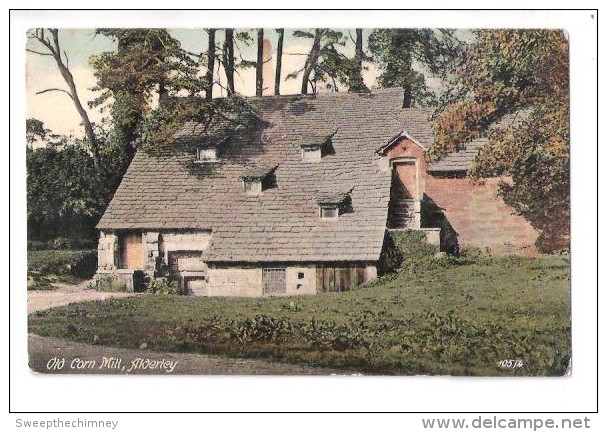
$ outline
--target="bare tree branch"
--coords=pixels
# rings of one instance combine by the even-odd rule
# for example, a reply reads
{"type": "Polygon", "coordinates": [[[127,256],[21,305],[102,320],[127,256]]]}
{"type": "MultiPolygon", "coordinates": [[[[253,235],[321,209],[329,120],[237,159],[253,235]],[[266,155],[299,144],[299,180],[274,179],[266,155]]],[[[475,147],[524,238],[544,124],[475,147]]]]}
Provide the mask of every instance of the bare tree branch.
{"type": "Polygon", "coordinates": [[[92,123],[79,98],[73,76],[69,68],[69,60],[65,51],[62,52],[65,58],[65,63],[62,57],[62,53],[59,40],[59,30],[55,28],[47,29],[50,34],[50,39],[47,35],[45,29],[37,29],[32,33],[28,34],[28,38],[36,40],[44,46],[48,50],[48,54],[38,53],[41,55],[52,55],[59,70],[63,78],[69,89],[69,91],[57,88],[47,89],[37,93],[40,94],[50,91],[59,91],[68,94],[72,100],[81,118],[93,157],[94,164],[97,169],[101,167],[99,151],[99,147],[93,127],[92,123]]]}
{"type": "Polygon", "coordinates": [[[41,52],[38,51],[26,48],[26,51],[29,52],[39,55],[44,56],[51,56],[54,54],[41,52]]]}
{"type": "Polygon", "coordinates": [[[48,92],[56,91],[65,93],[66,94],[73,100],[71,93],[63,89],[57,88],[50,88],[40,91],[36,92],[37,95],[42,94],[48,92]]]}

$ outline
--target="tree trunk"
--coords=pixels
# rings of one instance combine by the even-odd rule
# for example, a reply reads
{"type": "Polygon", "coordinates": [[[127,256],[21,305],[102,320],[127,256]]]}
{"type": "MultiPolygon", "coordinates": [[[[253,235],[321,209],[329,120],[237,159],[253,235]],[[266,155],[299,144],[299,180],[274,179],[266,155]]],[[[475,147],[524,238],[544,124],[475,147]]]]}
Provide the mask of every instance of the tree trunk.
{"type": "Polygon", "coordinates": [[[281,71],[282,65],[282,58],[284,35],[284,29],[276,29],[279,38],[278,39],[276,65],[275,81],[274,92],[275,95],[279,95],[280,93],[281,71]]]}
{"type": "Polygon", "coordinates": [[[264,33],[263,29],[257,29],[257,51],[256,74],[256,96],[261,98],[263,91],[263,67],[264,63],[263,54],[263,43],[264,33]]]}
{"type": "MultiPolygon", "coordinates": [[[[61,51],[58,36],[58,29],[49,29],[52,36],[53,45],[48,44],[46,40],[43,43],[50,51],[56,63],[61,74],[69,89],[69,93],[77,111],[80,116],[85,129],[85,134],[89,142],[93,158],[94,165],[97,171],[101,165],[99,153],[99,148],[95,133],[91,122],[86,111],[83,107],[79,98],[72,74],[68,67],[63,62],[61,55],[61,51]]],[[[44,40],[43,34],[41,39],[44,40]]]]}
{"type": "Polygon", "coordinates": [[[205,92],[205,98],[207,101],[211,101],[213,97],[213,87],[215,56],[215,37],[216,29],[207,29],[208,35],[207,65],[207,75],[206,73],[207,80],[205,92]]]}
{"type": "Polygon", "coordinates": [[[168,92],[166,88],[165,79],[161,78],[158,84],[158,93],[159,97],[158,102],[160,107],[162,108],[166,106],[168,99],[168,92]]]}
{"type": "Polygon", "coordinates": [[[226,75],[227,83],[227,90],[228,96],[232,96],[235,94],[234,77],[234,29],[225,29],[225,37],[223,53],[224,67],[226,75]]]}
{"type": "Polygon", "coordinates": [[[357,66],[359,67],[359,71],[362,67],[363,49],[363,31],[361,28],[357,28],[356,31],[355,53],[355,57],[357,61],[357,66]]]}
{"type": "Polygon", "coordinates": [[[354,67],[352,71],[352,75],[350,76],[349,91],[360,92],[368,91],[368,89],[364,83],[362,76],[362,62],[364,57],[363,46],[363,30],[359,28],[356,29],[355,50],[355,55],[353,60],[354,64],[354,67]]]}
{"type": "Polygon", "coordinates": [[[325,31],[324,29],[315,29],[315,35],[312,48],[310,52],[306,61],[302,78],[301,93],[303,94],[307,94],[308,84],[310,77],[311,73],[317,64],[320,53],[321,45],[320,47],[321,38],[325,31]]]}

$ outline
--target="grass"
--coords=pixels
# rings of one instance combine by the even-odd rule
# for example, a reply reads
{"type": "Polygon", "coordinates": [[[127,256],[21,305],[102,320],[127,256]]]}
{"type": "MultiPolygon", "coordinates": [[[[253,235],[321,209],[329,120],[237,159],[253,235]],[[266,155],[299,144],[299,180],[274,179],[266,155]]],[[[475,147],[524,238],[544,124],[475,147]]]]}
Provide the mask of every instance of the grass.
{"type": "Polygon", "coordinates": [[[28,282],[27,286],[28,290],[49,290],[54,289],[53,283],[76,284],[88,279],[95,273],[97,261],[97,250],[60,250],[51,249],[47,250],[28,250],[28,282]]]}
{"type": "Polygon", "coordinates": [[[398,271],[354,291],[342,293],[325,293],[308,297],[250,299],[238,298],[201,298],[170,295],[151,295],[70,305],[29,315],[29,329],[34,333],[117,347],[137,348],[145,343],[149,349],[217,354],[236,357],[262,358],[378,374],[487,375],[564,375],[571,355],[569,280],[569,259],[567,255],[532,258],[507,257],[497,258],[418,258],[404,261],[398,271]],[[500,368],[496,363],[506,359],[522,359],[525,366],[513,370],[500,368]]]}

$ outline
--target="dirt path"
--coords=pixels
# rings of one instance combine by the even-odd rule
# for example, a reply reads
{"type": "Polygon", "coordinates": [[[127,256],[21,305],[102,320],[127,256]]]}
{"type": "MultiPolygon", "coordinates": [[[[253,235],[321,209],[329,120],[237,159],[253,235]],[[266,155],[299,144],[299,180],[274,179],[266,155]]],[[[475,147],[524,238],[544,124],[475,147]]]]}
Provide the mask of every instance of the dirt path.
{"type": "MultiPolygon", "coordinates": [[[[344,375],[343,371],[316,368],[259,360],[241,359],[195,354],[156,352],[145,350],[124,349],[79,343],[67,340],[43,337],[35,334],[28,334],[29,367],[34,371],[42,373],[121,374],[153,374],[172,375],[176,374],[221,375],[344,375]]],[[[131,293],[107,293],[86,289],[88,282],[77,285],[59,285],[57,290],[49,291],[28,291],[28,313],[78,302],[139,295],[131,293]]]]}
{"type": "Polygon", "coordinates": [[[28,291],[27,309],[28,314],[40,310],[66,305],[71,303],[96,300],[104,300],[109,298],[124,297],[138,295],[134,293],[114,292],[102,292],[91,289],[87,289],[89,285],[90,281],[85,281],[77,285],[55,284],[56,290],[32,291],[28,291]]]}
{"type": "Polygon", "coordinates": [[[156,352],[145,350],[124,349],[85,344],[61,339],[43,337],[33,334],[28,334],[29,365],[32,370],[43,373],[84,374],[119,374],[204,375],[323,375],[344,374],[343,372],[317,368],[257,360],[228,358],[196,354],[156,352]],[[63,359],[62,368],[59,367],[61,359],[63,359]]]}

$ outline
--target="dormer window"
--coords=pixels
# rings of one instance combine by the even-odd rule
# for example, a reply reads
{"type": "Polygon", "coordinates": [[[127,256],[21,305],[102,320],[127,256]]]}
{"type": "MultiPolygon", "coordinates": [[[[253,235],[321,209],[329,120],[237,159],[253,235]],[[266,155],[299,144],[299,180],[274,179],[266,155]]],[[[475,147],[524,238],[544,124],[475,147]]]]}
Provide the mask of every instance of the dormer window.
{"type": "Polygon", "coordinates": [[[317,145],[301,145],[302,153],[302,161],[307,162],[315,162],[320,161],[322,157],[322,153],[321,146],[317,145]]]}
{"type": "Polygon", "coordinates": [[[229,135],[225,135],[224,137],[220,139],[208,137],[202,142],[197,145],[196,162],[204,163],[207,162],[215,162],[219,160],[220,151],[222,146],[225,145],[229,138],[229,135]]]}
{"type": "Polygon", "coordinates": [[[262,183],[261,179],[243,179],[243,191],[248,194],[258,194],[262,192],[262,183]]]}
{"type": "Polygon", "coordinates": [[[350,196],[351,190],[347,192],[339,192],[317,193],[317,201],[319,208],[319,218],[324,219],[333,220],[338,219],[340,215],[346,212],[351,206],[350,196]]]}
{"type": "Polygon", "coordinates": [[[326,205],[324,206],[320,206],[320,217],[323,219],[337,219],[339,216],[339,207],[337,206],[326,205]]]}
{"type": "Polygon", "coordinates": [[[325,155],[334,153],[331,141],[331,139],[337,131],[328,135],[324,135],[308,137],[301,143],[302,162],[319,162],[325,155]]]}
{"type": "Polygon", "coordinates": [[[274,172],[279,165],[273,165],[271,166],[259,166],[249,167],[242,175],[242,184],[243,190],[246,194],[255,195],[261,194],[265,190],[273,186],[275,182],[274,172]]]}
{"type": "Polygon", "coordinates": [[[197,161],[203,162],[216,161],[217,159],[217,148],[198,148],[197,151],[197,161]]]}

